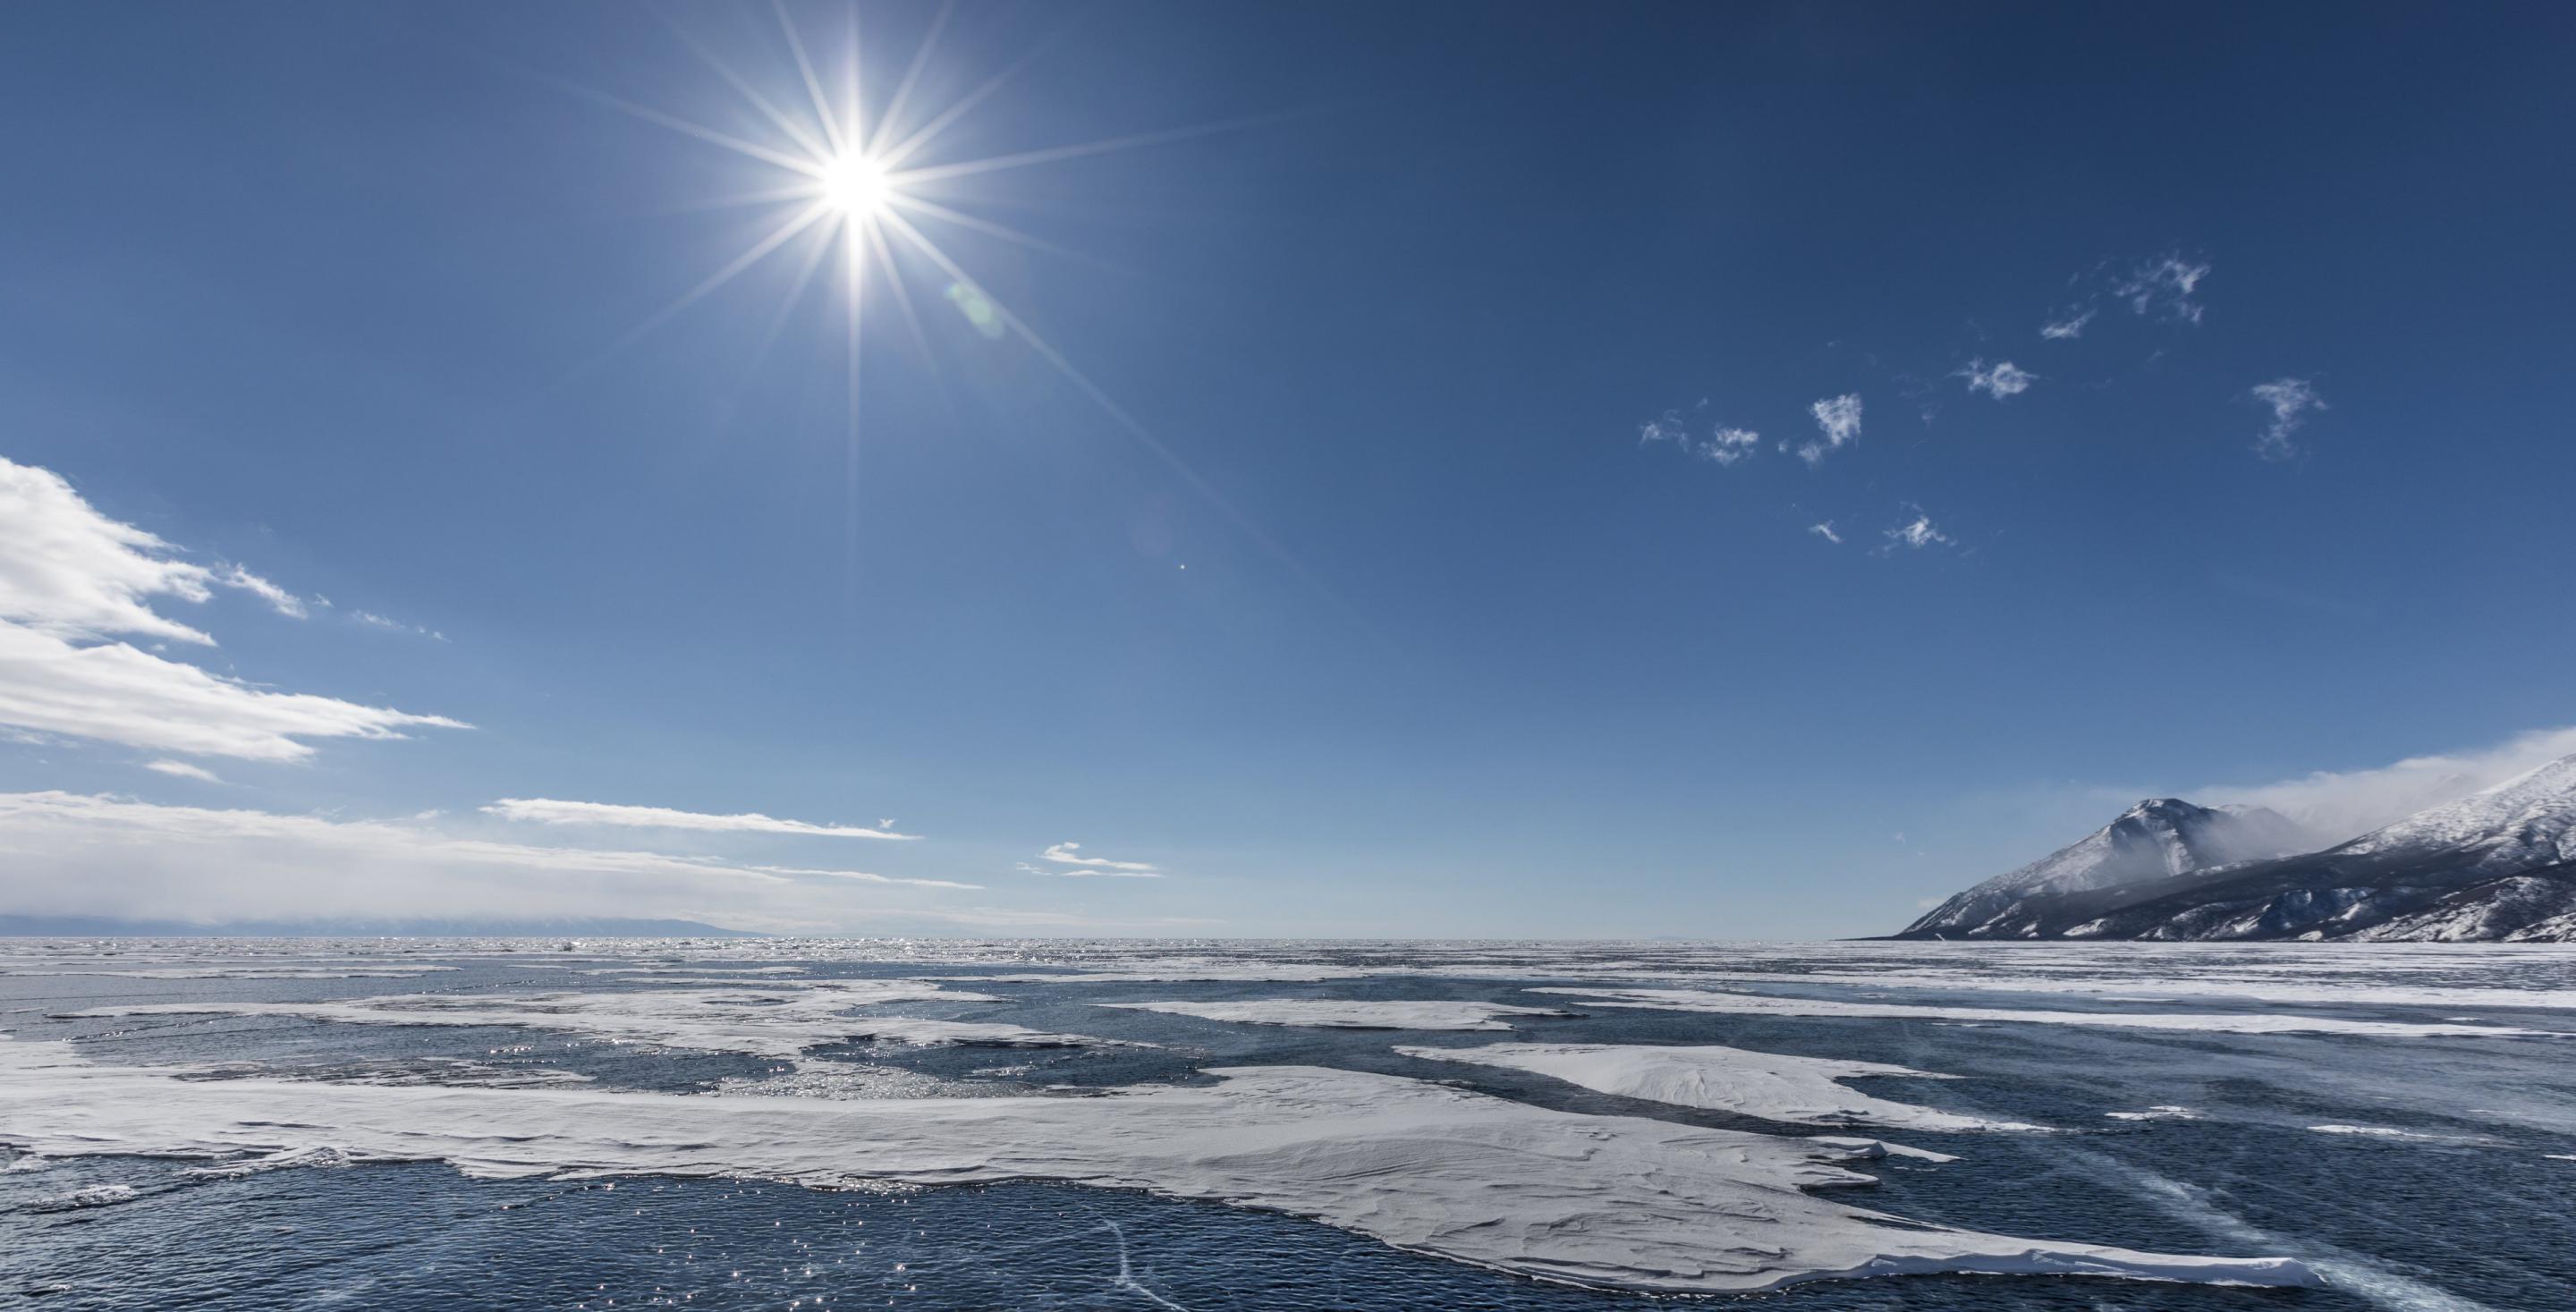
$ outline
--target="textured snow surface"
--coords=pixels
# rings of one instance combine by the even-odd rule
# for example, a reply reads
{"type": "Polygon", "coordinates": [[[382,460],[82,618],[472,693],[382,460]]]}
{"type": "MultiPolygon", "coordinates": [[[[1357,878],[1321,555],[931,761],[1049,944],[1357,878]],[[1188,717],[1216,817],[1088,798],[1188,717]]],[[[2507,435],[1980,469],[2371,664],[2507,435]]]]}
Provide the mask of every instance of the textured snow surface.
{"type": "Polygon", "coordinates": [[[1260,1025],[1403,1030],[1502,1031],[1511,1029],[1507,1017],[1563,1017],[1573,1014],[1563,1010],[1473,1001],[1427,1000],[1340,1000],[1270,999],[1214,1002],[1158,1001],[1099,1004],[1110,1007],[1189,1016],[1211,1020],[1260,1025]]]}
{"type": "Polygon", "coordinates": [[[2330,850],[2344,854],[2390,854],[2440,851],[2467,846],[2483,848],[2481,864],[2501,870],[2576,861],[2576,755],[2554,761],[2456,802],[2423,811],[2330,850]]]}
{"type": "Polygon", "coordinates": [[[1592,1005],[1775,1016],[1895,1018],[1987,1023],[2000,1022],[2041,1023],[2255,1034],[2330,1034],[2387,1037],[2475,1036],[2480,1037],[2571,1037],[2548,1031],[2475,1024],[2357,1020],[2264,1013],[2182,1013],[2084,1012],[1961,1007],[1861,1001],[1822,1000],[1682,989],[1626,989],[1538,988],[1530,992],[1581,997],[1592,1005]]]}
{"type": "Polygon", "coordinates": [[[615,1091],[451,1089],[260,1080],[178,1080],[167,1071],[90,1066],[61,1043],[0,1042],[0,1139],[53,1157],[113,1153],[194,1156],[284,1165],[307,1153],[316,1161],[443,1160],[482,1177],[571,1173],[747,1176],[816,1185],[1049,1179],[1227,1202],[1312,1218],[1405,1248],[1519,1273],[1605,1287],[1682,1292],[1746,1292],[1817,1277],[1946,1272],[2049,1273],[2268,1284],[2315,1284],[2309,1269],[2292,1259],[2196,1257],[2014,1238],[1905,1222],[1808,1191],[1869,1180],[1841,1166],[1875,1147],[1699,1129],[1652,1120],[1567,1114],[1385,1075],[1307,1066],[1216,1069],[1212,1086],[1157,1086],[1093,1098],[950,1098],[838,1101],[797,1098],[717,1098],[615,1091]]]}
{"type": "Polygon", "coordinates": [[[1466,1062],[1537,1073],[1609,1094],[1688,1107],[1723,1111],[1786,1123],[1835,1126],[1860,1122],[1927,1131],[2033,1130],[2041,1127],[1949,1113],[1875,1097],[1847,1088],[1837,1081],[1870,1076],[1949,1078],[1890,1064],[1768,1053],[1721,1046],[1542,1044],[1498,1044],[1478,1047],[1399,1046],[1398,1053],[1428,1060],[1466,1062]]]}
{"type": "Polygon", "coordinates": [[[1108,1042],[1084,1036],[1045,1033],[1013,1024],[850,1014],[856,1007],[895,1002],[998,1002],[989,995],[948,991],[924,982],[871,980],[816,982],[763,980],[757,988],[725,990],[684,989],[548,993],[531,995],[419,994],[324,1002],[199,1002],[108,1006],[64,1013],[84,1017],[206,1014],[286,1017],[376,1025],[501,1026],[567,1031],[607,1040],[796,1060],[810,1047],[871,1039],[917,1045],[1081,1046],[1108,1042]]]}

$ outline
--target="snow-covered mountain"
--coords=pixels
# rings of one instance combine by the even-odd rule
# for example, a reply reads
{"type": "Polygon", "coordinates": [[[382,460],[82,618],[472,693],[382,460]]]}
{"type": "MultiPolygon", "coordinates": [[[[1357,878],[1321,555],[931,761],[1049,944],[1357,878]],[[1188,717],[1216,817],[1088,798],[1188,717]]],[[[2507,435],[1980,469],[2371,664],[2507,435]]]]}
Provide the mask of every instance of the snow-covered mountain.
{"type": "Polygon", "coordinates": [[[1986,881],[1956,895],[1908,927],[1903,936],[1976,936],[1993,921],[2013,919],[2012,910],[2030,898],[2080,892],[2182,875],[2236,862],[2283,855],[2311,846],[2313,839],[2285,817],[2263,808],[2205,808],[2176,798],[2142,800],[2104,828],[2034,863],[1986,881]]]}
{"type": "MultiPolygon", "coordinates": [[[[1899,937],[2221,939],[2348,939],[2368,941],[2576,941],[2576,757],[2570,755],[2456,802],[2440,805],[2322,851],[2258,860],[2228,853],[2223,843],[2193,840],[2190,829],[2212,825],[2198,817],[2229,814],[2169,801],[2144,803],[2094,835],[2033,865],[1965,891],[1900,933],[1899,937]]],[[[2233,829],[2251,845],[2288,836],[2288,823],[2272,815],[2262,826],[2233,829]]]]}

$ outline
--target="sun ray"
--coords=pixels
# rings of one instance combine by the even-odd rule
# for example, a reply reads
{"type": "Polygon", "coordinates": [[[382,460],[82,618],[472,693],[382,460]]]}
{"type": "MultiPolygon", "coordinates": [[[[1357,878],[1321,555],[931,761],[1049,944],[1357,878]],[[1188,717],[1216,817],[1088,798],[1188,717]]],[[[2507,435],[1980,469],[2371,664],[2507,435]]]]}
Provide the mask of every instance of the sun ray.
{"type": "MultiPolygon", "coordinates": [[[[805,91],[829,144],[829,153],[835,156],[847,154],[851,149],[850,140],[843,136],[838,116],[833,110],[784,0],[772,0],[773,8],[805,91]]],[[[857,44],[854,36],[852,43],[851,66],[857,67],[857,44]]]]}
{"type": "Polygon", "coordinates": [[[866,139],[865,154],[875,157],[881,154],[885,139],[894,131],[912,90],[916,85],[954,11],[954,0],[944,0],[878,122],[873,136],[866,139]]]}
{"type": "Polygon", "coordinates": [[[837,234],[808,225],[814,235],[791,283],[788,292],[755,347],[753,357],[754,364],[765,359],[814,281],[815,275],[837,244],[837,234]]]}
{"type": "Polygon", "coordinates": [[[798,234],[830,214],[829,206],[818,203],[808,206],[679,297],[651,315],[621,337],[609,350],[613,353],[648,333],[757,263],[798,234]]]}
{"type": "Polygon", "coordinates": [[[995,221],[969,214],[890,188],[886,198],[887,204],[917,211],[960,226],[1020,245],[1073,259],[1094,263],[1098,261],[995,221]]]}
{"type": "MultiPolygon", "coordinates": [[[[942,111],[920,129],[892,148],[871,151],[891,168],[931,142],[944,130],[1006,84],[1038,57],[1044,46],[1037,50],[1032,50],[942,111]]],[[[886,125],[881,124],[879,133],[884,134],[886,125]]]]}
{"type": "Polygon", "coordinates": [[[890,293],[894,298],[925,365],[935,367],[935,362],[924,326],[918,316],[900,272],[895,265],[891,245],[886,241],[882,224],[869,224],[867,236],[890,293]]]}
{"type": "Polygon", "coordinates": [[[621,112],[755,159],[810,176],[819,176],[821,170],[813,161],[766,147],[594,89],[561,79],[545,79],[572,93],[621,112]]]}
{"type": "Polygon", "coordinates": [[[963,162],[910,169],[899,169],[901,154],[890,154],[884,158],[892,184],[907,186],[1163,144],[1223,133],[1275,121],[1284,115],[1263,115],[997,156],[963,162]]]}
{"type": "Polygon", "coordinates": [[[648,208],[646,212],[671,215],[709,212],[765,205],[776,205],[790,201],[812,202],[817,199],[818,182],[813,179],[792,185],[672,202],[648,208]]]}
{"type": "Polygon", "coordinates": [[[947,274],[990,306],[1003,324],[1188,485],[1283,566],[1348,615],[1358,618],[1345,601],[1196,471],[1004,303],[995,298],[906,219],[890,211],[881,215],[882,221],[947,274]]]}
{"type": "Polygon", "coordinates": [[[867,136],[864,91],[864,74],[858,5],[852,4],[844,11],[848,50],[843,64],[844,114],[843,141],[845,150],[864,153],[863,144],[867,136]]]}
{"type": "Polygon", "coordinates": [[[774,105],[756,88],[677,22],[664,15],[663,20],[676,37],[721,78],[739,93],[773,125],[812,157],[829,157],[837,153],[774,105]]]}

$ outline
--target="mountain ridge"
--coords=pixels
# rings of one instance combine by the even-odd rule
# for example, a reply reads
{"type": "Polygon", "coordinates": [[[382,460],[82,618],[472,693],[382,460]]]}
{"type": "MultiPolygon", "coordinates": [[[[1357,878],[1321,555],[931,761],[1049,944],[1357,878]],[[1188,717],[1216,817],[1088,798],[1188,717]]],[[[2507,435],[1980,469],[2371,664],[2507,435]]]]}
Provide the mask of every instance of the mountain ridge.
{"type": "MultiPolygon", "coordinates": [[[[2152,806],[2190,821],[2221,812],[2172,799],[2150,799],[2091,836],[2033,864],[1964,890],[1892,938],[2576,942],[2576,756],[2569,755],[2472,794],[2317,850],[2192,865],[2203,850],[2180,840],[2163,843],[2166,871],[2147,869],[2134,853],[2125,859],[2097,859],[2120,841],[2114,832],[2152,806]],[[2075,878],[2051,879],[2053,861],[2079,866],[2075,878]]],[[[2153,825],[2142,821],[2132,830],[2152,834],[2153,825]]]]}

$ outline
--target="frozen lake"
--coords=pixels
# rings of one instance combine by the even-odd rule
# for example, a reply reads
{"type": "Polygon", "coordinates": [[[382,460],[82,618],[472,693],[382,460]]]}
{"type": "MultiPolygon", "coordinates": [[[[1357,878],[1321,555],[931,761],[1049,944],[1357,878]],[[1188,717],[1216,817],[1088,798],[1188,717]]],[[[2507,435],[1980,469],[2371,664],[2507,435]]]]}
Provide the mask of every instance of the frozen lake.
{"type": "Polygon", "coordinates": [[[77,1308],[369,1306],[1612,1308],[1660,1294],[1746,1294],[1786,1308],[2519,1309],[2561,1306],[2576,1267],[2576,949],[2436,946],[1233,942],[0,940],[0,1293],[77,1308]]]}

